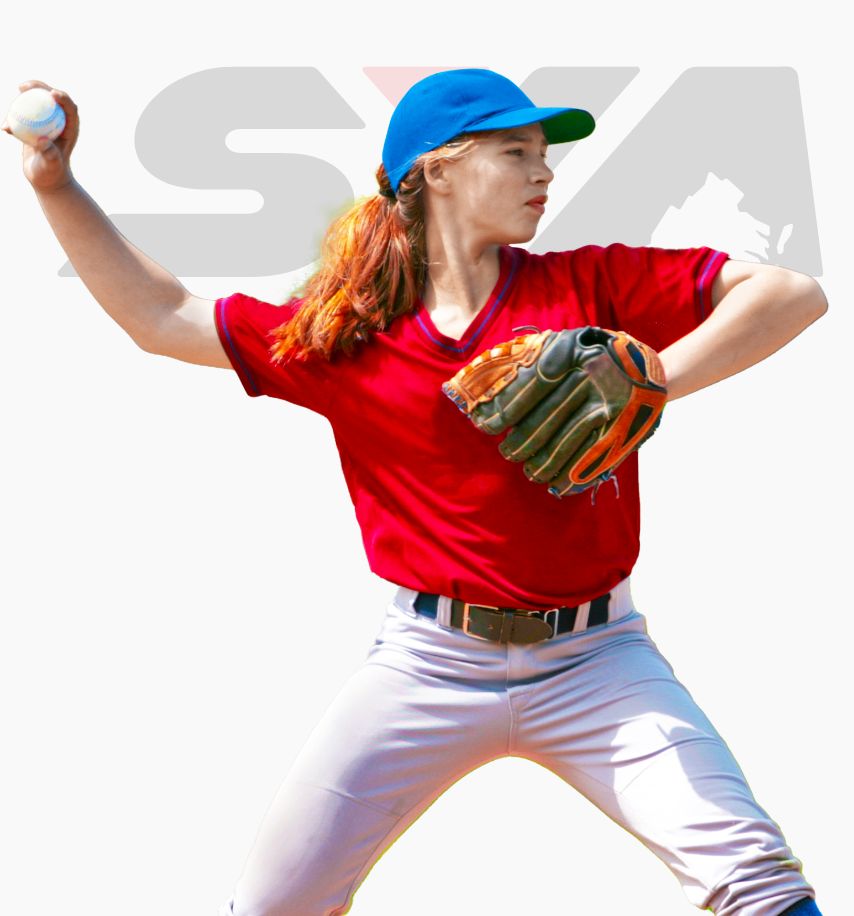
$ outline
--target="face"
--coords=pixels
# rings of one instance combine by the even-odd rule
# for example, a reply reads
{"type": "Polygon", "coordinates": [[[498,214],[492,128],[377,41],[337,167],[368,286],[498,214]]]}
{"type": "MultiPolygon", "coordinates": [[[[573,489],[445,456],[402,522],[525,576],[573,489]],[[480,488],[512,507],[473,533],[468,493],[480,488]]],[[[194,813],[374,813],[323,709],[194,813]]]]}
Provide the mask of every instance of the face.
{"type": "Polygon", "coordinates": [[[445,216],[450,218],[465,232],[483,244],[507,244],[527,242],[533,238],[543,211],[548,188],[554,174],[545,161],[547,145],[541,126],[537,123],[502,131],[484,132],[473,150],[459,161],[444,164],[444,180],[441,185],[445,216]]]}

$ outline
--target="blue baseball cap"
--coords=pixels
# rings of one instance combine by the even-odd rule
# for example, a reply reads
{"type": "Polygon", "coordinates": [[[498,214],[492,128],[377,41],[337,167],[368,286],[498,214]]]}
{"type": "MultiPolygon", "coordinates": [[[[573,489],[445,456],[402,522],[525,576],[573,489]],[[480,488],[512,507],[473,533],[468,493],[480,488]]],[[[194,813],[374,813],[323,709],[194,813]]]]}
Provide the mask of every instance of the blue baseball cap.
{"type": "Polygon", "coordinates": [[[382,160],[394,192],[419,155],[442,145],[458,135],[465,132],[508,128],[541,122],[547,143],[552,144],[584,138],[593,132],[596,122],[588,111],[575,108],[537,107],[519,87],[506,77],[488,69],[454,69],[433,74],[415,83],[400,100],[391,117],[383,147],[382,160]]]}

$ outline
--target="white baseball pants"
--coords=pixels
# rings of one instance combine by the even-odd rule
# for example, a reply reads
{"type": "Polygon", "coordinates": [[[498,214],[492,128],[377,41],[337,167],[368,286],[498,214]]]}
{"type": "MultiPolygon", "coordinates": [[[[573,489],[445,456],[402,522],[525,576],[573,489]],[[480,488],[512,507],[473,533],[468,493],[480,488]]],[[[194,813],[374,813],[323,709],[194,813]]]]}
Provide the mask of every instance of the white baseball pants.
{"type": "Polygon", "coordinates": [[[504,644],[475,638],[413,611],[415,592],[401,587],[388,607],[382,627],[362,666],[345,683],[293,764],[264,819],[242,874],[219,916],[340,916],[349,910],[354,894],[380,856],[446,788],[487,761],[510,755],[527,758],[550,769],[639,839],[671,868],[691,903],[721,916],[776,916],[799,899],[816,896],[776,824],[757,803],[730,751],[647,634],[646,618],[634,608],[627,578],[612,593],[616,607],[608,623],[531,645],[504,644]]]}

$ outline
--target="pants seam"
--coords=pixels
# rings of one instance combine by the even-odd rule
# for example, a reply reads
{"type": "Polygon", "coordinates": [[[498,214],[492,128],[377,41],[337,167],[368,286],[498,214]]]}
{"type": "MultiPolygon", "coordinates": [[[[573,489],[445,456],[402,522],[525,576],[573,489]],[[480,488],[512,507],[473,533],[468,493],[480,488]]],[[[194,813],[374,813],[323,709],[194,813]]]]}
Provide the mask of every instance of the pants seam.
{"type": "MultiPolygon", "coordinates": [[[[440,786],[433,797],[423,806],[422,810],[418,810],[422,802],[418,802],[413,805],[396,817],[389,829],[372,849],[363,867],[356,875],[345,893],[345,902],[350,901],[352,906],[352,900],[359,888],[383,853],[374,859],[375,852],[384,842],[400,821],[416,811],[417,813],[408,826],[404,830],[408,829],[441,797],[444,792],[471,772],[499,757],[493,757],[464,772],[454,776],[440,786]]],[[[341,916],[348,911],[349,910],[339,909],[334,910],[332,916],[341,916]]]]}
{"type": "Polygon", "coordinates": [[[506,680],[505,691],[507,700],[509,715],[509,722],[506,752],[508,755],[512,755],[513,739],[516,726],[516,715],[513,707],[512,694],[510,688],[510,650],[507,646],[506,661],[506,680]]]}
{"type": "Polygon", "coordinates": [[[397,812],[385,808],[385,807],[323,784],[319,783],[310,782],[306,780],[295,780],[296,783],[313,787],[318,788],[347,800],[352,801],[364,807],[377,811],[390,817],[398,818],[400,816],[397,812]]]}
{"type": "MultiPolygon", "coordinates": [[[[643,768],[631,778],[631,780],[618,791],[615,792],[615,797],[622,799],[623,796],[638,779],[645,774],[648,769],[659,761],[661,756],[661,751],[655,753],[643,768]]],[[[716,746],[719,742],[714,736],[706,734],[699,734],[692,737],[690,741],[712,741],[716,746]]],[[[677,751],[684,741],[677,745],[672,745],[665,749],[666,752],[670,752],[677,751]]]]}

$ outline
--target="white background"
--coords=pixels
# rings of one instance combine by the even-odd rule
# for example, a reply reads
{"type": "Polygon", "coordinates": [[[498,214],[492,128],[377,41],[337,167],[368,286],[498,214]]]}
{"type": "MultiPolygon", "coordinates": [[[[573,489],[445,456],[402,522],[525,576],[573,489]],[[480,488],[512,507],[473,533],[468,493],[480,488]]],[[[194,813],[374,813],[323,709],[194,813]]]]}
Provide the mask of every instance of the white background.
{"type": "MultiPolygon", "coordinates": [[[[80,916],[211,916],[228,896],[275,789],[313,726],[373,642],[394,587],[369,573],[327,422],[283,402],[247,398],[233,372],[186,365],[144,353],[104,314],[77,278],[59,278],[63,255],[21,171],[19,142],[4,134],[0,140],[3,422],[0,617],[0,857],[4,913],[80,916]]],[[[260,205],[254,193],[190,191],[165,185],[143,171],[132,146],[136,119],[155,93],[186,74],[217,66],[318,66],[376,134],[374,157],[330,151],[360,194],[371,189],[389,106],[361,73],[366,65],[485,66],[521,81],[538,66],[638,66],[650,104],[690,66],[791,66],[800,80],[829,314],[757,367],[675,403],[642,455],[644,523],[633,592],[654,639],[730,745],[760,802],[781,825],[828,915],[849,912],[851,602],[845,579],[851,561],[849,456],[850,148],[844,143],[853,71],[846,32],[828,4],[655,3],[466,5],[449,3],[278,6],[245,1],[225,8],[156,1],[125,14],[112,5],[45,3],[8,13],[0,69],[0,106],[10,104],[21,81],[35,77],[69,92],[80,107],[83,128],[73,159],[76,177],[107,212],[250,212],[260,205]]],[[[490,763],[450,789],[379,861],[355,897],[353,916],[569,913],[675,916],[695,912],[664,865],[549,772],[523,759],[490,763]]],[[[192,292],[212,299],[239,290],[262,297],[278,293],[282,278],[186,278],[192,292]]],[[[624,109],[602,120],[586,151],[590,168],[604,159],[643,111],[624,109]]]]}

